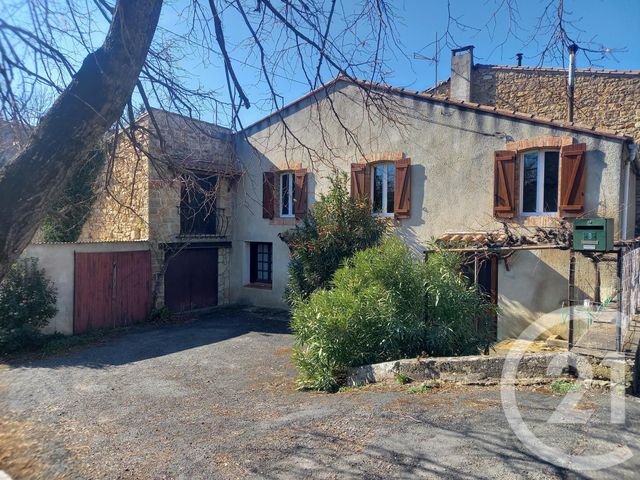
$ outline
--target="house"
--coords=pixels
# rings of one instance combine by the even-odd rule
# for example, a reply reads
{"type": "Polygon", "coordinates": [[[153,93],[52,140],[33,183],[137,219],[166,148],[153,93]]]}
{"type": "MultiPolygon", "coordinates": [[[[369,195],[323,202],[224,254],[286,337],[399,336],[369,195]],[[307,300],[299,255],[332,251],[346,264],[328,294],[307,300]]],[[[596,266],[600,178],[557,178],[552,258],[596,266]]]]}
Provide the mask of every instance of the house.
{"type": "MultiPolygon", "coordinates": [[[[499,339],[517,335],[536,319],[567,304],[569,253],[562,241],[568,227],[565,220],[581,215],[615,218],[617,240],[633,238],[636,226],[636,152],[634,140],[640,119],[637,109],[618,125],[607,112],[592,117],[609,119],[612,131],[599,125],[564,122],[561,114],[550,119],[530,111],[520,112],[501,103],[510,101],[527,108],[527,98],[514,89],[511,100],[504,100],[510,69],[475,66],[470,49],[452,55],[452,78],[438,89],[449,89],[451,96],[402,89],[339,77],[235,134],[221,127],[156,110],[143,115],[136,140],[149,155],[136,154],[129,141],[119,142],[112,172],[81,233],[81,242],[147,242],[150,253],[154,303],[179,311],[231,303],[283,307],[289,251],[278,235],[295,225],[322,192],[326,191],[335,168],[349,175],[353,195],[366,195],[372,202],[372,214],[383,217],[418,256],[432,240],[464,242],[480,251],[488,245],[502,245],[508,254],[490,256],[474,273],[502,310],[496,326],[499,339]],[[533,246],[514,247],[514,241],[533,234],[543,237],[533,246]],[[487,105],[474,101],[473,94],[484,95],[487,105]],[[157,123],[162,138],[154,134],[153,123],[157,123]]],[[[595,102],[593,109],[632,108],[618,91],[595,102]]],[[[619,75],[628,91],[637,98],[640,74],[626,72],[619,75]]],[[[606,271],[597,289],[605,295],[615,292],[614,274],[606,271]]],[[[594,286],[584,281],[584,295],[594,295],[594,286]]],[[[576,108],[578,120],[588,107],[576,108]]],[[[597,73],[595,83],[610,76],[597,73]]]]}

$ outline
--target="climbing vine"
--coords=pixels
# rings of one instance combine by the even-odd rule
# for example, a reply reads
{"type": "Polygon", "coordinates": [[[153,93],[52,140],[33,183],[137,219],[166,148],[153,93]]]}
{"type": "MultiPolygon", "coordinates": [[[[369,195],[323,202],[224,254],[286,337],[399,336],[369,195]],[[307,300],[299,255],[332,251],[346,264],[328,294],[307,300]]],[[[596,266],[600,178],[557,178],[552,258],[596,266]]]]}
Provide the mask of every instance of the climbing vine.
{"type": "Polygon", "coordinates": [[[82,166],[65,189],[59,199],[54,203],[43,221],[42,228],[43,237],[46,242],[72,242],[77,240],[81,232],[82,227],[89,214],[96,195],[94,186],[97,176],[105,162],[106,156],[106,149],[103,144],[93,149],[82,166]]]}

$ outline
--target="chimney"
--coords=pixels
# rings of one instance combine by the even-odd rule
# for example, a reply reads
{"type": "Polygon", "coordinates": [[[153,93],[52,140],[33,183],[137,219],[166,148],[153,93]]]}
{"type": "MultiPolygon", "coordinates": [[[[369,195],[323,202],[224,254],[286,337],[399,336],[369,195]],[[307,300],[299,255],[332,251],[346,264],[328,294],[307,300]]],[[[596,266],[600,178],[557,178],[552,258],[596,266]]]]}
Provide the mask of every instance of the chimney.
{"type": "Polygon", "coordinates": [[[517,53],[516,56],[517,62],[517,66],[522,66],[523,53],[517,53]]]}
{"type": "Polygon", "coordinates": [[[569,53],[569,58],[568,81],[567,85],[568,101],[568,121],[573,123],[574,113],[574,101],[575,79],[576,59],[576,55],[578,48],[577,44],[573,44],[568,47],[569,53]]]}
{"type": "Polygon", "coordinates": [[[471,93],[473,66],[473,45],[463,47],[452,50],[451,67],[450,96],[454,99],[467,101],[471,101],[471,93]]]}

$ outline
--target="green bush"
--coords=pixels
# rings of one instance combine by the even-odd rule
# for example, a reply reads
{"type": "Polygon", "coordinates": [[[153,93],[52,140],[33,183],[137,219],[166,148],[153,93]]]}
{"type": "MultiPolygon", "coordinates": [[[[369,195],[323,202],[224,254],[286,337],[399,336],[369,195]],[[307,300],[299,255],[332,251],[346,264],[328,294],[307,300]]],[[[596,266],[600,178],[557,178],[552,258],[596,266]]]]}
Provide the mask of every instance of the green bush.
{"type": "Polygon", "coordinates": [[[430,254],[426,266],[426,296],[428,305],[425,322],[427,327],[424,350],[433,356],[471,355],[486,350],[493,341],[496,307],[490,303],[488,297],[472,284],[462,272],[461,264],[462,260],[461,254],[444,250],[430,254]]]}
{"type": "Polygon", "coordinates": [[[340,384],[340,376],[347,367],[416,356],[424,352],[434,355],[452,355],[478,352],[485,345],[483,332],[476,331],[474,320],[485,317],[492,312],[487,299],[460,274],[460,258],[450,253],[433,254],[427,263],[414,259],[407,246],[396,237],[385,240],[380,246],[358,252],[335,273],[330,290],[322,289],[315,292],[310,297],[295,304],[292,313],[292,328],[296,337],[293,358],[299,372],[299,387],[335,391],[340,384]]]}
{"type": "Polygon", "coordinates": [[[327,194],[321,194],[319,200],[315,203],[302,222],[293,229],[283,233],[281,237],[290,248],[291,256],[289,267],[289,280],[286,297],[290,305],[307,298],[317,289],[327,288],[334,273],[344,262],[356,252],[378,244],[386,231],[386,224],[382,219],[372,216],[369,204],[365,200],[351,198],[348,191],[346,174],[339,174],[330,179],[331,187],[327,194]]]}
{"type": "Polygon", "coordinates": [[[56,291],[51,282],[46,278],[44,270],[38,268],[37,259],[32,258],[18,260],[11,268],[0,285],[0,353],[8,352],[36,345],[41,341],[41,335],[39,329],[45,326],[56,313],[56,291]]]}

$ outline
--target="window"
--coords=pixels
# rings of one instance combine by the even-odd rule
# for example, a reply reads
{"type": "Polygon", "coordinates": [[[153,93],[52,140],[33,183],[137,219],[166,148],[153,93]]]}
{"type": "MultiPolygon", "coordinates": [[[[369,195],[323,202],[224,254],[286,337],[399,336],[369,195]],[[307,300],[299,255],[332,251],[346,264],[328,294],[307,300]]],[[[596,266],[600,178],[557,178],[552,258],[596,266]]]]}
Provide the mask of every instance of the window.
{"type": "Polygon", "coordinates": [[[375,164],[372,168],[372,175],[373,179],[372,184],[372,210],[374,214],[385,216],[392,216],[394,212],[394,192],[395,170],[393,162],[375,164]]]}
{"type": "Polygon", "coordinates": [[[252,242],[250,245],[250,282],[253,283],[272,284],[272,243],[252,242]]]}
{"type": "Polygon", "coordinates": [[[216,235],[216,218],[215,189],[217,181],[216,176],[191,175],[183,180],[181,188],[180,215],[180,235],[216,235]]]}
{"type": "Polygon", "coordinates": [[[288,172],[280,175],[280,217],[294,217],[295,215],[294,205],[295,189],[295,185],[294,172],[288,172]]]}
{"type": "Polygon", "coordinates": [[[557,213],[558,207],[559,151],[536,151],[523,153],[521,163],[521,210],[523,215],[541,215],[557,213]]]}

